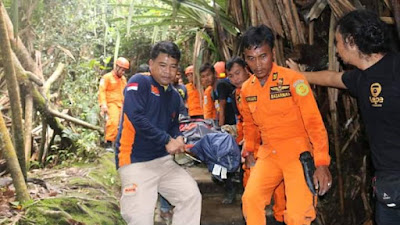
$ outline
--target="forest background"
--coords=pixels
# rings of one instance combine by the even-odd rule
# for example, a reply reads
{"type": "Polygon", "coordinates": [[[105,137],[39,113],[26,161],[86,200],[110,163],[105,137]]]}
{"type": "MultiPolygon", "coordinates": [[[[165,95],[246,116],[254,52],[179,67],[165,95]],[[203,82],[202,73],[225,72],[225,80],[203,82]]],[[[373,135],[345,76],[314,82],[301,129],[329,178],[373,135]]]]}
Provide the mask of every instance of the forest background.
{"type": "MultiPolygon", "coordinates": [[[[375,11],[391,28],[393,35],[393,49],[399,49],[400,19],[400,2],[396,0],[170,0],[87,0],[83,1],[67,0],[0,0],[0,110],[0,176],[11,174],[12,180],[2,189],[3,197],[12,182],[15,188],[16,200],[10,205],[16,210],[21,210],[20,219],[34,221],[25,212],[39,202],[29,194],[26,183],[35,182],[28,172],[52,168],[67,168],[74,163],[98,162],[101,152],[104,119],[100,116],[97,101],[98,84],[101,76],[112,68],[114,57],[123,56],[129,59],[131,66],[128,77],[134,74],[140,64],[148,62],[151,45],[161,40],[171,40],[178,44],[182,52],[181,68],[194,64],[198,83],[198,69],[202,63],[229,59],[241,52],[240,37],[247,27],[263,23],[272,28],[276,36],[276,62],[282,66],[288,56],[307,66],[307,70],[331,69],[336,70],[344,69],[336,57],[333,36],[336,19],[355,8],[365,8],[375,11]]],[[[346,91],[321,87],[313,87],[318,103],[329,133],[332,161],[331,168],[334,178],[334,186],[328,195],[320,199],[318,224],[353,224],[370,223],[373,213],[373,200],[370,180],[373,170],[369,157],[368,144],[360,121],[356,103],[346,91]]],[[[112,186],[115,182],[112,177],[106,177],[112,186]]],[[[0,222],[10,222],[9,217],[5,216],[0,222]]],[[[47,210],[48,216],[55,212],[47,210]]]]}

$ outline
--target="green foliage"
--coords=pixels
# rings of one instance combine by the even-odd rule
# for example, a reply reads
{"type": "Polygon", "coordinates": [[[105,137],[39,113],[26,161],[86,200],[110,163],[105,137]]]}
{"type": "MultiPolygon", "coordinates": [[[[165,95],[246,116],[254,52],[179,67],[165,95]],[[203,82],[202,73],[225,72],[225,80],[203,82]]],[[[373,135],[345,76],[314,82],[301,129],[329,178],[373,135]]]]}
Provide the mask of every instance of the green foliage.
{"type": "MultiPolygon", "coordinates": [[[[34,200],[24,203],[21,208],[25,210],[24,216],[16,224],[23,225],[31,224],[40,225],[67,224],[82,224],[93,225],[102,224],[106,225],[111,224],[125,224],[120,214],[118,204],[118,199],[114,196],[119,190],[120,185],[117,172],[115,168],[114,159],[112,154],[106,153],[96,160],[89,163],[74,163],[69,166],[71,169],[68,175],[68,179],[59,180],[65,172],[65,168],[59,171],[59,175],[55,169],[53,177],[49,176],[48,171],[46,177],[46,184],[61,191],[57,196],[34,200]]],[[[40,178],[40,173],[36,175],[40,178]]],[[[19,202],[14,204],[18,206],[19,202]]]]}
{"type": "MultiPolygon", "coordinates": [[[[72,116],[98,126],[103,126],[99,117],[99,107],[97,102],[99,81],[104,72],[111,69],[114,53],[129,58],[132,63],[130,74],[135,73],[136,69],[140,64],[148,62],[150,49],[153,43],[162,40],[168,40],[176,42],[182,50],[181,66],[185,67],[193,62],[192,58],[194,38],[198,29],[204,29],[203,36],[216,59],[218,55],[212,30],[214,25],[215,10],[211,1],[205,0],[188,0],[181,2],[173,0],[149,0],[145,1],[137,0],[88,0],[84,1],[68,0],[39,0],[30,22],[25,21],[20,25],[30,26],[35,35],[29,43],[33,43],[32,49],[39,51],[44,75],[47,79],[52,73],[60,62],[66,65],[62,76],[52,86],[50,92],[59,94],[54,103],[58,109],[69,109],[68,114],[72,116]]],[[[97,132],[79,128],[69,124],[70,130],[66,130],[62,137],[53,141],[46,161],[47,165],[66,164],[75,161],[84,161],[95,158],[98,154],[97,150],[101,137],[97,132]],[[70,139],[74,144],[66,142],[65,139],[70,139]]],[[[228,32],[236,34],[235,26],[230,20],[226,13],[226,2],[222,1],[216,1],[219,17],[222,25],[228,32]]],[[[10,11],[12,1],[4,1],[10,11]]],[[[23,30],[28,27],[19,27],[23,30]]],[[[20,16],[27,14],[23,12],[20,16]]]]}

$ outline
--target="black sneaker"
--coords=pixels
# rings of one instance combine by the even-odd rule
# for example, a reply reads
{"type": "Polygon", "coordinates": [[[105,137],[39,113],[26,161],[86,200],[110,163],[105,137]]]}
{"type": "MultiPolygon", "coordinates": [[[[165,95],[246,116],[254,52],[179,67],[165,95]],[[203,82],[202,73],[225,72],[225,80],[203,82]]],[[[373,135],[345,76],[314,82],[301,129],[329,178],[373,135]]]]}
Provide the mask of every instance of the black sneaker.
{"type": "Polygon", "coordinates": [[[113,145],[114,144],[110,141],[107,141],[105,146],[105,150],[108,152],[114,152],[113,145]]]}

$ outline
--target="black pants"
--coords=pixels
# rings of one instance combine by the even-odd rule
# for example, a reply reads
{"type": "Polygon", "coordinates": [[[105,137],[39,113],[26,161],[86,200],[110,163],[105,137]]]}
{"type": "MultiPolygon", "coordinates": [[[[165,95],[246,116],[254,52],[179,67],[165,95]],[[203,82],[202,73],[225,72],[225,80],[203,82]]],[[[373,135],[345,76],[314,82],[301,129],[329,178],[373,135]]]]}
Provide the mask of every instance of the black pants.
{"type": "Polygon", "coordinates": [[[390,208],[380,202],[377,201],[376,203],[375,218],[377,225],[399,225],[400,223],[400,209],[398,209],[390,208]]]}

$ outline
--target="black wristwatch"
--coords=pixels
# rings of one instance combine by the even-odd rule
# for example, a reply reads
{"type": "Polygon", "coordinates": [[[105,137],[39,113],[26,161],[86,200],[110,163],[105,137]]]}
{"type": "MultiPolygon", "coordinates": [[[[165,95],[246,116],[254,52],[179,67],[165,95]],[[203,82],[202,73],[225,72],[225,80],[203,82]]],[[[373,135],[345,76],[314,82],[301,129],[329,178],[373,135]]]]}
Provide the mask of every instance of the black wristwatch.
{"type": "Polygon", "coordinates": [[[166,145],[170,142],[171,138],[171,137],[169,134],[165,141],[165,145],[166,145]]]}

